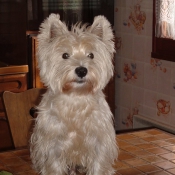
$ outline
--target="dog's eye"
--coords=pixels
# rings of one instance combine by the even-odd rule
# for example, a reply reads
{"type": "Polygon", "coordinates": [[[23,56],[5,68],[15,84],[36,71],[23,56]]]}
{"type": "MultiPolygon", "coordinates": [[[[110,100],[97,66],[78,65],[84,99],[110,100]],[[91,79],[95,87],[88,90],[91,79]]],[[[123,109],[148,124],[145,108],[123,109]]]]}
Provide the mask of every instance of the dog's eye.
{"type": "Polygon", "coordinates": [[[90,53],[86,56],[92,59],[94,58],[94,54],[92,53],[90,53]]]}
{"type": "Polygon", "coordinates": [[[62,57],[63,59],[67,59],[71,56],[67,53],[63,53],[62,57]]]}

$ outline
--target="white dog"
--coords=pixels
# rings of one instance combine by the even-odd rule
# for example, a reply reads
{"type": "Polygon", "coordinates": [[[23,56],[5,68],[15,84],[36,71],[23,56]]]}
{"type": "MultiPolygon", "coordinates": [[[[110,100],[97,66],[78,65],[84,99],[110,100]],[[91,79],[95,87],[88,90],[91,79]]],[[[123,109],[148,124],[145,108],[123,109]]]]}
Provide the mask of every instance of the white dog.
{"type": "Polygon", "coordinates": [[[52,13],[41,25],[38,37],[38,61],[41,78],[48,90],[44,95],[41,102],[38,107],[38,114],[35,127],[31,139],[31,156],[34,167],[41,175],[64,175],[68,174],[75,175],[79,172],[89,175],[114,175],[114,169],[112,165],[118,154],[115,132],[113,125],[112,114],[102,91],[105,87],[113,75],[113,63],[112,65],[113,53],[115,52],[113,39],[114,37],[110,24],[104,16],[97,16],[91,26],[79,24],[73,25],[70,32],[67,28],[65,24],[60,21],[60,16],[52,13]]]}

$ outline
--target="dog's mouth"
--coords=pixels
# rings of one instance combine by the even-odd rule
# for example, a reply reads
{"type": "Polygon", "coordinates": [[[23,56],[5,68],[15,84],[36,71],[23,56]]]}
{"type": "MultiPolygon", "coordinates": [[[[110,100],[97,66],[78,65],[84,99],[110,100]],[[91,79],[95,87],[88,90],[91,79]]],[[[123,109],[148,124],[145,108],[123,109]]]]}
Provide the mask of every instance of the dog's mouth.
{"type": "Polygon", "coordinates": [[[86,79],[84,78],[76,78],[78,79],[74,79],[73,82],[73,83],[82,85],[82,84],[86,83],[86,79]]]}
{"type": "Polygon", "coordinates": [[[63,88],[63,92],[67,93],[76,92],[80,94],[85,94],[89,93],[93,91],[93,84],[85,78],[81,79],[83,78],[80,79],[79,78],[75,79],[73,81],[69,82],[66,83],[63,88]]]}
{"type": "Polygon", "coordinates": [[[79,80],[74,82],[77,82],[75,83],[81,84],[85,83],[85,80],[79,80]]]}

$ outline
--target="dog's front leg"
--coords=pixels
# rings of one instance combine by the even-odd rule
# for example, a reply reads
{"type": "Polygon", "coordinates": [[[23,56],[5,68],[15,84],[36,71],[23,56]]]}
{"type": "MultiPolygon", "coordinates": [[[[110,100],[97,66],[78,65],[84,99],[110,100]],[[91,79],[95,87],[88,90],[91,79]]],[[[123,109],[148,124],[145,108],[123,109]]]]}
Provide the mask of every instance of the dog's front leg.
{"type": "Polygon", "coordinates": [[[94,161],[94,163],[91,168],[89,168],[87,175],[113,175],[115,174],[115,170],[113,169],[112,165],[108,164],[108,163],[107,161],[105,166],[105,160],[102,164],[102,162],[99,163],[98,161],[94,161]]]}

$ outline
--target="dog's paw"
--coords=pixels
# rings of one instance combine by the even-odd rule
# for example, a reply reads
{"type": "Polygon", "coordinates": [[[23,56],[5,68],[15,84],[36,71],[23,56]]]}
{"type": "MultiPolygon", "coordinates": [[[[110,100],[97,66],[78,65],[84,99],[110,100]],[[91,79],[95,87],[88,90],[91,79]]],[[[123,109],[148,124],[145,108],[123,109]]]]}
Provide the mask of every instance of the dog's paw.
{"type": "Polygon", "coordinates": [[[77,175],[76,171],[74,170],[70,170],[69,173],[69,175],[77,175]]]}
{"type": "Polygon", "coordinates": [[[86,168],[82,166],[76,166],[76,170],[78,175],[85,175],[86,173],[86,168]]]}

